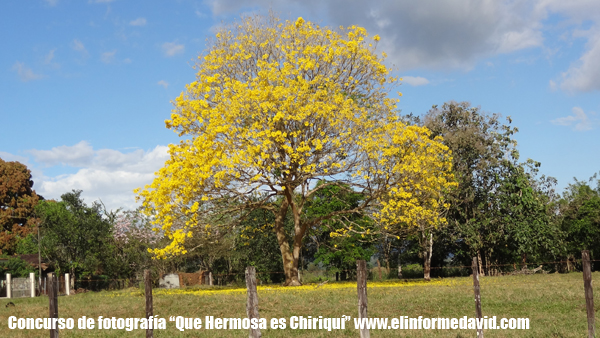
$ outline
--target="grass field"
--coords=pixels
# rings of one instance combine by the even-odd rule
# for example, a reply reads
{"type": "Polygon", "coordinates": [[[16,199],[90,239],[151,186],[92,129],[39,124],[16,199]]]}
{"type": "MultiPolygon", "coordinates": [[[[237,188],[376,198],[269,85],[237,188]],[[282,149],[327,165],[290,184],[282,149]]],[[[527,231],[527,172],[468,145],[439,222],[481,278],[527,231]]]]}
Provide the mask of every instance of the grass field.
{"type": "MultiPolygon", "coordinates": [[[[481,277],[482,308],[484,316],[530,318],[530,330],[485,330],[485,337],[587,337],[587,326],[582,273],[519,276],[481,277]]],[[[419,317],[474,317],[475,311],[471,277],[438,279],[428,283],[417,280],[376,282],[368,282],[368,317],[385,317],[390,318],[402,316],[419,317]]],[[[246,289],[224,288],[197,288],[178,290],[154,289],[154,314],[167,319],[167,329],[155,331],[155,337],[248,337],[248,330],[188,330],[181,332],[175,328],[175,323],[168,321],[168,316],[200,317],[204,322],[204,316],[210,315],[223,318],[245,318],[246,289]]],[[[323,286],[310,285],[294,288],[285,288],[278,286],[260,286],[258,290],[259,298],[260,316],[268,319],[284,317],[299,316],[340,317],[344,315],[357,316],[356,282],[331,282],[323,286]]],[[[88,293],[59,298],[59,316],[66,318],[92,317],[144,317],[144,297],[138,288],[112,292],[88,293]]],[[[6,299],[0,301],[0,337],[49,337],[46,330],[8,330],[8,317],[29,318],[47,317],[48,313],[48,299],[44,297],[12,299],[16,307],[5,307],[6,299]]],[[[272,329],[262,330],[262,337],[359,337],[352,321],[346,323],[346,329],[330,331],[312,330],[272,329]]],[[[475,330],[371,330],[371,337],[476,337],[475,330]]],[[[60,337],[145,337],[145,331],[105,330],[80,330],[76,327],[72,330],[62,330],[60,337]]],[[[593,279],[600,279],[600,273],[593,273],[593,279]]],[[[598,297],[600,290],[596,286],[593,293],[598,297]]],[[[600,304],[597,298],[596,312],[600,304]]]]}

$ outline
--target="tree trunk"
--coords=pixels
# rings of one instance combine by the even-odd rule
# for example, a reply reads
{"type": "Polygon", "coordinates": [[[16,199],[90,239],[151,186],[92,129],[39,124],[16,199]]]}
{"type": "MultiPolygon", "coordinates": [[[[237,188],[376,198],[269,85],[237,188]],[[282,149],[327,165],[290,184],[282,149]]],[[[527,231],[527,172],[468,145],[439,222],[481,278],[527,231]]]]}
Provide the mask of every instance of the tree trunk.
{"type": "Polygon", "coordinates": [[[424,232],[423,236],[424,238],[423,243],[424,251],[423,249],[424,269],[424,280],[429,281],[431,280],[430,275],[430,270],[432,251],[433,240],[433,236],[432,232],[430,232],[428,237],[424,232]]]}
{"type": "Polygon", "coordinates": [[[485,276],[485,274],[483,268],[481,255],[481,251],[479,250],[477,250],[477,255],[478,265],[479,275],[484,276],[485,276]]]}
{"type": "Polygon", "coordinates": [[[276,215],[274,225],[275,230],[282,257],[285,279],[284,286],[298,286],[302,285],[299,280],[298,275],[298,267],[300,248],[296,248],[297,244],[296,235],[294,242],[294,249],[292,253],[289,243],[283,227],[288,208],[288,204],[287,200],[283,200],[279,210],[276,215]]]}

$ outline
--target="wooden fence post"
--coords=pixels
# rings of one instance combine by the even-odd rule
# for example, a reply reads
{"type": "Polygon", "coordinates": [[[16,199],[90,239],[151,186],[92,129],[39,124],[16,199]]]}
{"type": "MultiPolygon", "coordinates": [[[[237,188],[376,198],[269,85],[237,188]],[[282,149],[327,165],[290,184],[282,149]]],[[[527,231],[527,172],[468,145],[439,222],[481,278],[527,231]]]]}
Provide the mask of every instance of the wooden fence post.
{"type": "MultiPolygon", "coordinates": [[[[357,260],[357,282],[358,304],[358,318],[368,318],[367,311],[367,276],[366,260],[357,260]]],[[[369,329],[365,328],[360,329],[360,338],[370,338],[370,334],[369,329]]]]}
{"type": "MultiPolygon", "coordinates": [[[[152,288],[152,284],[150,270],[146,269],[144,272],[145,289],[146,309],[146,317],[149,321],[151,316],[153,316],[153,307],[152,288]]],[[[146,338],[153,338],[153,329],[148,327],[146,330],[146,338]]]]}
{"type": "MultiPolygon", "coordinates": [[[[48,273],[48,287],[49,309],[49,318],[58,318],[58,281],[54,273],[48,273]]],[[[50,328],[50,338],[58,338],[59,334],[58,327],[50,328]]]]}
{"type": "Polygon", "coordinates": [[[585,294],[587,312],[588,330],[588,334],[589,338],[595,338],[595,314],[593,296],[592,282],[591,267],[589,251],[584,249],[582,252],[583,274],[585,294]]]}
{"type": "MultiPolygon", "coordinates": [[[[245,275],[246,282],[247,288],[247,315],[249,319],[255,318],[259,318],[257,288],[255,272],[255,267],[250,266],[246,268],[245,275]]],[[[250,328],[249,338],[261,338],[261,332],[259,328],[255,329],[250,328]]]]}
{"type": "MultiPolygon", "coordinates": [[[[483,318],[482,314],[481,303],[480,286],[479,281],[479,277],[478,258],[474,256],[472,265],[473,275],[474,295],[475,299],[476,311],[476,318],[483,318]]],[[[477,338],[483,338],[483,329],[477,329],[477,338]]]]}

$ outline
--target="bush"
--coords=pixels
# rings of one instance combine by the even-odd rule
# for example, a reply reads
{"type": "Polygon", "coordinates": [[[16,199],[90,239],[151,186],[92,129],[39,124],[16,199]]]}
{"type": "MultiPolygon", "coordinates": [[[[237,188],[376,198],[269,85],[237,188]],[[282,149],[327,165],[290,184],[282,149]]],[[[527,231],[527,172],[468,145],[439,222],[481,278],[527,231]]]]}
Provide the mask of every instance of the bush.
{"type": "Polygon", "coordinates": [[[403,266],[402,269],[402,274],[403,278],[424,278],[424,276],[423,267],[419,264],[408,264],[410,265],[403,266]]]}
{"type": "Polygon", "coordinates": [[[34,272],[38,276],[38,270],[28,263],[18,257],[11,257],[8,261],[0,262],[0,268],[1,274],[10,274],[14,278],[29,277],[30,272],[34,272]]]}

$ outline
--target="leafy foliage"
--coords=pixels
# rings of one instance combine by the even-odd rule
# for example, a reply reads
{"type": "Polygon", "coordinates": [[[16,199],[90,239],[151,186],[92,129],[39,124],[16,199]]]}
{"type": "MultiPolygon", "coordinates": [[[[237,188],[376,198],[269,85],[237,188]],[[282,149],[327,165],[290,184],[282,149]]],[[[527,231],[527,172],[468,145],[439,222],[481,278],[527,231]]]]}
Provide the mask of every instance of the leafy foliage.
{"type": "Polygon", "coordinates": [[[440,108],[434,106],[424,118],[424,124],[432,130],[433,135],[443,136],[445,144],[452,150],[454,175],[459,187],[446,196],[451,205],[447,216],[450,227],[437,232],[437,237],[443,239],[444,251],[468,266],[473,255],[479,257],[486,268],[495,263],[514,263],[520,255],[523,259],[529,254],[533,257],[555,257],[561,253],[562,238],[552,214],[553,192],[551,188],[555,180],[544,177],[536,178],[539,163],[530,160],[519,164],[519,155],[513,135],[519,130],[510,126],[511,120],[507,119],[508,124],[502,124],[498,115],[488,115],[464,102],[447,102],[440,108]]]}
{"type": "Polygon", "coordinates": [[[30,273],[34,272],[36,276],[39,275],[38,270],[28,263],[22,259],[18,257],[11,257],[6,261],[0,263],[0,275],[11,274],[11,278],[29,277],[30,273]]]}
{"type": "Polygon", "coordinates": [[[584,181],[576,181],[568,186],[560,202],[561,220],[561,229],[567,233],[567,253],[576,257],[580,257],[582,250],[589,250],[593,257],[597,258],[599,253],[597,248],[600,244],[600,180],[596,181],[597,186],[594,188],[592,185],[597,178],[595,174],[587,183],[584,181]]]}
{"type": "Polygon", "coordinates": [[[41,230],[42,238],[41,242],[42,256],[59,270],[85,275],[98,274],[104,269],[113,251],[112,235],[112,220],[103,212],[100,204],[95,202],[91,206],[87,206],[81,198],[81,191],[75,191],[63,194],[60,202],[52,201],[43,201],[36,207],[36,211],[43,221],[41,230]]]}
{"type": "Polygon", "coordinates": [[[204,56],[199,57],[197,78],[175,102],[175,111],[165,125],[187,139],[170,147],[170,157],[153,182],[138,193],[148,214],[153,214],[172,244],[153,251],[157,258],[186,253],[185,241],[203,231],[207,233],[231,231],[241,224],[253,210],[261,209],[272,213],[276,235],[282,257],[287,284],[298,285],[297,268],[304,237],[309,229],[328,219],[350,227],[344,220],[346,216],[358,213],[370,214],[381,224],[395,226],[401,223],[413,225],[412,213],[427,214],[422,202],[414,204],[415,184],[432,199],[424,205],[435,204],[442,189],[451,182],[450,161],[446,147],[425,128],[405,125],[394,112],[397,100],[388,98],[385,85],[397,82],[376,53],[377,35],[369,41],[365,29],[354,26],[336,31],[302,20],[283,23],[272,17],[245,17],[236,25],[219,30],[204,56]],[[304,212],[306,202],[327,185],[343,185],[364,195],[356,207],[313,217],[304,212]],[[284,230],[284,222],[289,211],[293,220],[294,231],[291,240],[284,230]],[[331,182],[313,188],[313,183],[325,179],[331,182]]]}
{"type": "Polygon", "coordinates": [[[41,197],[32,189],[33,185],[30,172],[25,165],[18,162],[6,162],[0,158],[0,254],[6,254],[11,255],[15,253],[17,248],[17,244],[21,239],[26,238],[29,233],[33,232],[34,228],[38,221],[34,214],[34,209],[41,197]]]}
{"type": "MultiPolygon", "coordinates": [[[[310,236],[316,244],[315,263],[322,262],[332,270],[346,270],[355,268],[356,260],[368,260],[375,252],[376,229],[373,220],[367,216],[360,213],[346,215],[343,221],[335,219],[326,219],[312,230],[310,236]]],[[[355,209],[365,196],[350,189],[344,185],[330,185],[319,191],[306,205],[306,213],[313,217],[320,217],[335,212],[355,209]]],[[[326,181],[319,181],[316,186],[326,184],[326,181]]]]}

